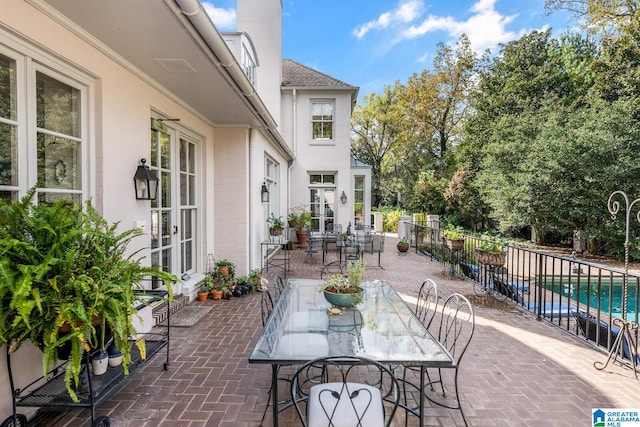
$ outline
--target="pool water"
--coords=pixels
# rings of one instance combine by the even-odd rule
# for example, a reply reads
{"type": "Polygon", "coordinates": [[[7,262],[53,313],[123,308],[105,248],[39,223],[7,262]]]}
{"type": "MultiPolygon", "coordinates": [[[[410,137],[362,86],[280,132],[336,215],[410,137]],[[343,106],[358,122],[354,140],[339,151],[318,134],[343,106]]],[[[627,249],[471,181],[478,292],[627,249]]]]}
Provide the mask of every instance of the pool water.
{"type": "MultiPolygon", "coordinates": [[[[614,316],[621,317],[622,311],[623,289],[623,277],[607,278],[601,278],[600,295],[598,295],[598,277],[592,277],[590,281],[588,277],[580,277],[579,283],[577,277],[573,277],[570,284],[567,277],[562,278],[558,277],[553,278],[547,277],[544,279],[546,289],[579,302],[582,305],[588,305],[597,310],[598,306],[603,313],[610,313],[614,316]]],[[[629,280],[627,299],[627,320],[635,320],[637,310],[638,280],[634,277],[630,277],[629,280]]]]}

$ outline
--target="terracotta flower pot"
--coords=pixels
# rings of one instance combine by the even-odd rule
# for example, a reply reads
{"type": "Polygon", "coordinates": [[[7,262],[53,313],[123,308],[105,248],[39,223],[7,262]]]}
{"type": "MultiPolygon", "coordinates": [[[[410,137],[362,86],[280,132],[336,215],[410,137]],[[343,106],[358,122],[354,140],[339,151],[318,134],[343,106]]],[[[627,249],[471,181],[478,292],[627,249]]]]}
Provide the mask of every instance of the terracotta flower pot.
{"type": "Polygon", "coordinates": [[[209,293],[210,292],[198,292],[197,295],[197,300],[200,301],[204,301],[208,299],[209,293]]]}
{"type": "Polygon", "coordinates": [[[229,278],[231,277],[230,270],[229,271],[229,266],[223,265],[225,266],[219,266],[218,268],[220,272],[229,278]]]}
{"type": "Polygon", "coordinates": [[[219,290],[213,290],[209,293],[211,293],[212,299],[216,300],[220,300],[222,299],[223,291],[219,290]]]}

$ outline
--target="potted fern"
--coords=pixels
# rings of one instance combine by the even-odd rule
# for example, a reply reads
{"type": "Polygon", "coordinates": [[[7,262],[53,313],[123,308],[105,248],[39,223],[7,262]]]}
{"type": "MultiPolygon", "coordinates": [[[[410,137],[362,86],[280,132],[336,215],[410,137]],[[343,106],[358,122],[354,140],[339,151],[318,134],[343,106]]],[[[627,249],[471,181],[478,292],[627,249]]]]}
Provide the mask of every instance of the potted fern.
{"type": "MultiPolygon", "coordinates": [[[[44,374],[63,356],[59,351],[68,352],[69,361],[65,369],[65,385],[71,398],[77,402],[76,389],[79,383],[84,352],[106,349],[107,339],[112,339],[122,354],[124,371],[128,375],[127,365],[131,362],[132,341],[128,338],[137,334],[131,323],[140,282],[143,278],[157,277],[166,283],[170,299],[172,289],[169,282],[176,278],[155,268],[142,266],[136,252],[127,255],[128,244],[143,233],[138,229],[118,231],[118,224],[109,224],[88,202],[84,205],[64,199],[52,204],[34,204],[35,188],[20,200],[10,203],[0,200],[0,274],[2,278],[0,289],[0,345],[8,345],[8,352],[14,352],[28,339],[44,352],[43,366],[44,374]]],[[[144,355],[144,341],[140,340],[136,344],[144,355]]]]}

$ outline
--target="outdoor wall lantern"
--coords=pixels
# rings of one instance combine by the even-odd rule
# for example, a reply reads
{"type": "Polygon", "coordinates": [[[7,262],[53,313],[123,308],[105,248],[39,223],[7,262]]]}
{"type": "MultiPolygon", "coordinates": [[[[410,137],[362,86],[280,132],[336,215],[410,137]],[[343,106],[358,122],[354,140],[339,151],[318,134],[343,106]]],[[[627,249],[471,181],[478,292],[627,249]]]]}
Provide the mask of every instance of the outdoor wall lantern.
{"type": "Polygon", "coordinates": [[[346,204],[347,200],[347,196],[345,192],[343,191],[340,197],[340,199],[342,203],[342,204],[346,204]]]}
{"type": "Polygon", "coordinates": [[[138,200],[152,200],[156,199],[157,195],[159,179],[150,169],[146,164],[146,159],[142,158],[134,176],[134,183],[136,198],[138,200]]]}
{"type": "Polygon", "coordinates": [[[265,183],[263,182],[261,190],[261,198],[262,202],[269,202],[269,192],[267,187],[265,183]]]}

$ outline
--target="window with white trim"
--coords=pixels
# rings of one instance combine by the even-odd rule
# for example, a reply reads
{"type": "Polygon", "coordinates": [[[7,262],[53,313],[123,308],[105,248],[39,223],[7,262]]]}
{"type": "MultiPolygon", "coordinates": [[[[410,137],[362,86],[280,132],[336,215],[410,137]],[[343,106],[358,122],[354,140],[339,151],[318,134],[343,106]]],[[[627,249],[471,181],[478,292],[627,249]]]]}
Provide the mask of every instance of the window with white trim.
{"type": "Polygon", "coordinates": [[[37,201],[50,202],[64,198],[83,202],[87,197],[87,172],[88,144],[86,131],[89,114],[87,106],[89,87],[92,80],[77,70],[73,69],[34,49],[27,54],[16,51],[0,43],[0,197],[8,201],[17,199],[32,187],[37,186],[37,201]]]}
{"type": "Polygon", "coordinates": [[[333,141],[334,110],[335,102],[332,100],[311,100],[312,122],[312,141],[333,141]]]}
{"type": "Polygon", "coordinates": [[[269,201],[264,211],[265,215],[265,222],[272,212],[277,218],[281,215],[279,212],[279,183],[278,179],[280,166],[276,161],[265,154],[264,177],[264,182],[269,192],[269,201]]]}

